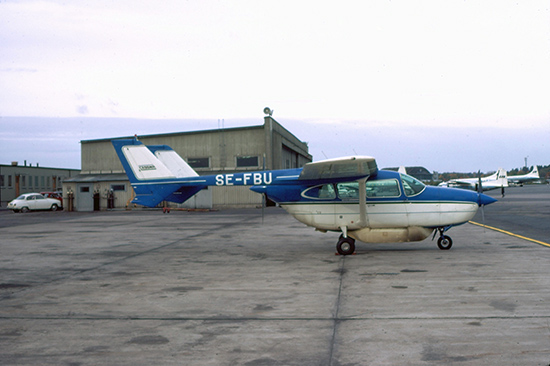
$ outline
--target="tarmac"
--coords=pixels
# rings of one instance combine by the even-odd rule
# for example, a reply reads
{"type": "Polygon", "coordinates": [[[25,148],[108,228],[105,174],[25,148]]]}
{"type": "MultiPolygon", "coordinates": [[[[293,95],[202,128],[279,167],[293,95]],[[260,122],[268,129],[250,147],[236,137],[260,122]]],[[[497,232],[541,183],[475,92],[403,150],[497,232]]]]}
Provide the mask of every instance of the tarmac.
{"type": "MultiPolygon", "coordinates": [[[[245,365],[250,366],[303,365],[550,365],[550,250],[549,237],[539,243],[469,223],[449,230],[454,243],[451,250],[441,251],[431,238],[415,243],[375,244],[358,243],[356,256],[335,256],[336,233],[320,233],[298,222],[280,208],[259,209],[206,212],[173,211],[169,214],[154,210],[83,213],[53,212],[18,214],[0,211],[0,365],[245,365]]],[[[516,217],[537,213],[548,226],[550,211],[538,212],[531,199],[548,208],[549,187],[508,189],[506,197],[486,210],[485,217],[497,225],[490,212],[508,211],[509,203],[519,208],[516,217]],[[526,201],[517,198],[526,193],[526,201]]]]}

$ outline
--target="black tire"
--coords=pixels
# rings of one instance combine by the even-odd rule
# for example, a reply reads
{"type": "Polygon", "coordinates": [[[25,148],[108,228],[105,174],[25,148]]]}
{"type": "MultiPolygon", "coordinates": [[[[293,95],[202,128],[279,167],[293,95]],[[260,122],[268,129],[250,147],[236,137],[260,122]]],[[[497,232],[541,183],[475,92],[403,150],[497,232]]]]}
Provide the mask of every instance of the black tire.
{"type": "Polygon", "coordinates": [[[57,204],[53,204],[51,207],[51,211],[57,211],[58,209],[59,208],[57,204]]]}
{"type": "Polygon", "coordinates": [[[442,250],[449,250],[452,246],[453,243],[451,238],[449,236],[443,235],[438,239],[438,247],[442,250]]]}
{"type": "Polygon", "coordinates": [[[28,207],[22,207],[20,210],[21,213],[26,213],[30,211],[28,207]]]}
{"type": "Polygon", "coordinates": [[[354,253],[355,251],[355,241],[354,239],[349,237],[345,238],[341,236],[338,242],[336,247],[337,251],[340,255],[350,255],[354,253]]]}

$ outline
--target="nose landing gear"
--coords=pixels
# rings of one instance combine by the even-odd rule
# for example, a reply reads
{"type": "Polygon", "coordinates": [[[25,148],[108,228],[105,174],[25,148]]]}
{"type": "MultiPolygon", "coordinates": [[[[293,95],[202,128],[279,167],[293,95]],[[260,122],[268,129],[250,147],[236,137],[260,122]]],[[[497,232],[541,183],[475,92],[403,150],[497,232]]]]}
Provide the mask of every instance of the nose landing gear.
{"type": "Polygon", "coordinates": [[[437,232],[435,231],[434,230],[434,235],[432,239],[432,241],[436,234],[438,231],[440,236],[437,243],[438,247],[442,250],[449,250],[452,246],[453,243],[451,237],[444,235],[444,232],[448,230],[451,227],[449,226],[445,227],[441,227],[437,228],[437,232]]]}

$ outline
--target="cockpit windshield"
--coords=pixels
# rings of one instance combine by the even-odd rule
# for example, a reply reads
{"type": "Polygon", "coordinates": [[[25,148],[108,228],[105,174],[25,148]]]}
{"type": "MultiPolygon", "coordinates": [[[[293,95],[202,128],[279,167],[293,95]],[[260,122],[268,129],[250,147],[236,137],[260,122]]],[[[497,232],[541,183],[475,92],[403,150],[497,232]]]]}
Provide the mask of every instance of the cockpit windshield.
{"type": "Polygon", "coordinates": [[[405,174],[401,174],[402,181],[404,190],[406,195],[409,196],[413,196],[419,194],[425,189],[425,185],[417,179],[405,174]]]}

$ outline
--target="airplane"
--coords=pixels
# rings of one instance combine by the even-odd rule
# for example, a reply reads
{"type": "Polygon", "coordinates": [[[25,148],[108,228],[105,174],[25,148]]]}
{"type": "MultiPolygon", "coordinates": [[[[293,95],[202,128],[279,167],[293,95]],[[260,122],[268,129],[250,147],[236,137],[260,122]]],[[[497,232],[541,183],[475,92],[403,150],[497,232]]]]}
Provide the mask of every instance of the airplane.
{"type": "Polygon", "coordinates": [[[370,243],[410,242],[424,240],[433,233],[432,241],[439,232],[438,247],[444,251],[452,247],[452,239],[444,233],[452,227],[466,223],[473,218],[479,207],[493,203],[497,200],[482,193],[458,189],[427,186],[410,176],[392,171],[378,170],[375,158],[366,156],[353,156],[308,163],[302,168],[199,176],[173,149],[165,145],[146,146],[136,138],[132,139],[119,139],[111,141],[124,168],[135,193],[132,203],[150,207],[155,207],[164,200],[181,204],[207,186],[249,186],[255,192],[264,194],[301,222],[322,232],[341,232],[336,249],[341,256],[355,253],[355,240],[370,243]]]}
{"type": "Polygon", "coordinates": [[[480,178],[466,178],[452,179],[446,182],[439,183],[439,186],[446,187],[460,188],[473,190],[478,192],[480,182],[481,180],[481,187],[483,191],[496,189],[499,188],[503,189],[509,186],[508,181],[506,170],[499,168],[496,173],[492,174],[491,176],[480,178]]]}
{"type": "Polygon", "coordinates": [[[538,166],[535,165],[532,170],[528,174],[522,175],[509,176],[508,179],[509,183],[511,183],[515,185],[522,185],[522,184],[527,182],[540,180],[539,172],[538,170],[538,166]]]}

